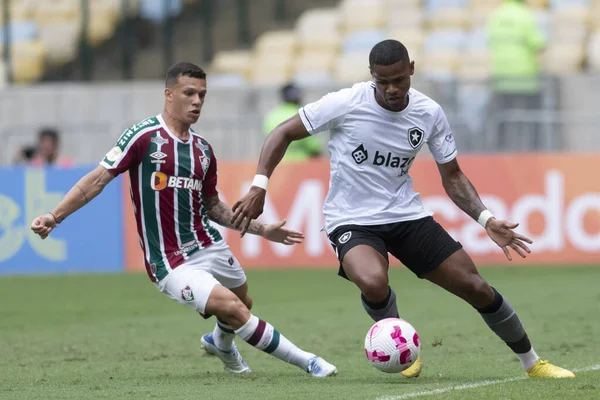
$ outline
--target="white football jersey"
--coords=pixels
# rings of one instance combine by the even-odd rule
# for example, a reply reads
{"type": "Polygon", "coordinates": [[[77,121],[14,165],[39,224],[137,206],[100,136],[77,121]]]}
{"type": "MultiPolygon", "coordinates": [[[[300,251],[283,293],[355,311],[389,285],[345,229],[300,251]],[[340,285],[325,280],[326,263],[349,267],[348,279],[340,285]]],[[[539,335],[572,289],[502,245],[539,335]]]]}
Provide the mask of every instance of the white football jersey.
{"type": "Polygon", "coordinates": [[[445,115],[440,105],[415,89],[409,89],[409,105],[400,112],[387,111],[377,103],[375,97],[375,86],[373,82],[363,82],[337,92],[329,93],[316,102],[308,104],[300,109],[299,114],[310,135],[329,130],[330,178],[329,189],[323,209],[326,223],[325,228],[328,234],[341,225],[377,225],[423,218],[433,214],[424,209],[419,194],[413,190],[409,170],[419,150],[426,142],[437,163],[447,163],[456,157],[457,151],[454,139],[445,115]]]}

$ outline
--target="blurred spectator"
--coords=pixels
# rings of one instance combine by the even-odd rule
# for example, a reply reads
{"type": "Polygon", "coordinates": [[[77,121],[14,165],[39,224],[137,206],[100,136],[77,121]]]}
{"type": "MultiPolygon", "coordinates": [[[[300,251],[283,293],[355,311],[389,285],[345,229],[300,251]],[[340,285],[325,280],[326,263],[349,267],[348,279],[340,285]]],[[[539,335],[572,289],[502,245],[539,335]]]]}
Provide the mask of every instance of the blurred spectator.
{"type": "Polygon", "coordinates": [[[21,148],[20,148],[13,161],[14,164],[30,164],[33,159],[35,156],[36,148],[33,146],[25,146],[21,148]]]}
{"type": "MultiPolygon", "coordinates": [[[[509,109],[526,109],[533,110],[541,108],[541,91],[539,55],[545,46],[543,34],[537,25],[532,11],[520,0],[504,0],[503,4],[491,14],[487,24],[487,31],[492,59],[492,86],[494,93],[494,112],[502,113],[509,109]]],[[[521,143],[528,140],[533,149],[538,147],[540,142],[535,123],[510,124],[502,123],[499,127],[499,147],[506,149],[517,139],[521,143]],[[508,137],[508,131],[512,132],[513,137],[508,137]]]]}
{"type": "Polygon", "coordinates": [[[49,165],[63,167],[72,167],[73,163],[72,159],[68,157],[59,155],[60,143],[60,139],[58,131],[52,128],[45,128],[40,131],[38,135],[38,142],[35,157],[31,160],[30,165],[35,166],[40,166],[49,165]]]}
{"type": "MultiPolygon", "coordinates": [[[[269,112],[266,116],[263,122],[263,131],[266,137],[278,124],[292,117],[297,114],[300,107],[301,99],[301,93],[298,87],[291,83],[281,87],[280,92],[282,103],[269,112]]],[[[282,161],[301,161],[313,158],[319,157],[321,153],[321,143],[316,135],[301,140],[292,142],[289,147],[282,161]]]]}

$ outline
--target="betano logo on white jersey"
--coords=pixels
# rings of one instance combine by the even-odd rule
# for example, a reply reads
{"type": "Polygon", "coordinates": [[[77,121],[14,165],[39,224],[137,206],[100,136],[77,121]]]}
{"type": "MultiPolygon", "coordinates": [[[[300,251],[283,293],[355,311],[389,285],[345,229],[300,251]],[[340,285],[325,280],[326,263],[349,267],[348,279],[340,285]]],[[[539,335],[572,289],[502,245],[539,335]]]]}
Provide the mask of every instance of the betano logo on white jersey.
{"type": "Polygon", "coordinates": [[[329,130],[330,176],[330,189],[323,208],[326,219],[326,229],[328,233],[340,226],[349,224],[372,225],[419,219],[432,214],[423,208],[419,194],[412,189],[412,181],[408,172],[418,152],[426,143],[437,162],[446,163],[455,158],[457,152],[450,128],[442,109],[435,101],[414,89],[409,90],[409,105],[401,112],[393,112],[380,107],[375,98],[375,85],[371,82],[364,82],[325,96],[318,101],[301,108],[299,113],[305,127],[311,135],[329,130]]]}

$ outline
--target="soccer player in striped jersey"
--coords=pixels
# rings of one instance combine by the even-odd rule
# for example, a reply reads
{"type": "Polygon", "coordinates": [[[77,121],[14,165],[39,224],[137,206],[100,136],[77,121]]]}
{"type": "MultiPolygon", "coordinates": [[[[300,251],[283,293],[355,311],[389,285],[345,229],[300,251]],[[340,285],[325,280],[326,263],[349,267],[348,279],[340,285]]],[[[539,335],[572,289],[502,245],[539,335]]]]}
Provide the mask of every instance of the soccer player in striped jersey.
{"type": "MultiPolygon", "coordinates": [[[[209,143],[189,127],[198,120],[206,93],[206,73],[196,65],[183,62],[174,65],[167,71],[165,90],[165,105],[162,113],[141,122],[124,132],[96,169],[85,176],[71,189],[53,211],[37,217],[30,228],[43,239],[67,217],[93,199],[119,174],[128,171],[131,183],[131,194],[140,243],[145,256],[145,265],[148,276],[158,289],[171,298],[195,310],[206,318],[214,314],[218,318],[214,330],[201,338],[201,347],[220,358],[227,370],[233,373],[251,372],[234,345],[235,334],[257,348],[302,369],[315,377],[323,377],[337,374],[337,368],[314,354],[301,350],[266,322],[251,314],[252,301],[249,295],[244,271],[211,221],[232,229],[232,209],[219,199],[217,188],[217,161],[209,143]]],[[[285,221],[267,225],[254,222],[248,231],[272,241],[291,245],[302,242],[302,233],[284,228],[285,221]]]]}

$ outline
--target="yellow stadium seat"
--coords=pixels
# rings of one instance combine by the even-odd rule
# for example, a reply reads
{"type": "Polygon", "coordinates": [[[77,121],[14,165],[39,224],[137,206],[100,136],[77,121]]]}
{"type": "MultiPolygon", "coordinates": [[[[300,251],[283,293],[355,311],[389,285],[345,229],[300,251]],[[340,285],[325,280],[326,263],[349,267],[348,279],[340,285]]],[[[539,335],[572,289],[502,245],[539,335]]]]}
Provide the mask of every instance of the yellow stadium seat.
{"type": "Polygon", "coordinates": [[[306,11],[298,18],[295,29],[297,39],[297,43],[301,51],[326,51],[337,52],[341,41],[341,37],[339,28],[340,14],[338,8],[326,8],[318,9],[310,9],[306,11]]]}
{"type": "Polygon", "coordinates": [[[113,2],[105,2],[102,0],[93,0],[90,4],[90,13],[88,37],[91,45],[93,46],[97,46],[111,37],[114,33],[120,17],[120,13],[113,2]]]}
{"type": "Polygon", "coordinates": [[[590,19],[590,28],[596,31],[600,31],[600,5],[599,5],[595,7],[597,8],[593,8],[590,14],[591,14],[590,19]]]}
{"type": "Polygon", "coordinates": [[[548,0],[525,0],[525,3],[528,7],[533,8],[542,9],[546,9],[548,6],[548,0]]]}
{"type": "Polygon", "coordinates": [[[381,0],[352,0],[343,2],[340,6],[341,18],[341,28],[345,34],[361,30],[380,29],[385,27],[387,21],[385,3],[381,0]]]}
{"type": "Polygon", "coordinates": [[[282,52],[295,53],[298,43],[296,33],[292,30],[285,30],[283,31],[268,31],[259,36],[255,45],[255,51],[260,52],[267,52],[271,53],[276,52],[282,52]]]}
{"type": "Polygon", "coordinates": [[[38,23],[57,23],[63,21],[81,20],[80,2],[76,0],[53,0],[51,1],[44,1],[36,4],[35,13],[35,18],[38,23]]]}
{"type": "Polygon", "coordinates": [[[476,29],[485,27],[490,16],[494,11],[496,9],[495,6],[491,6],[488,8],[481,7],[477,8],[469,8],[467,11],[467,17],[468,23],[472,29],[476,29]]]}
{"type": "Polygon", "coordinates": [[[502,5],[504,1],[505,0],[471,0],[470,3],[470,8],[475,9],[494,9],[502,5]]]}
{"type": "MultiPolygon", "coordinates": [[[[20,1],[18,2],[14,1],[10,3],[10,9],[9,9],[11,21],[18,21],[29,20],[34,17],[34,5],[30,2],[20,1]]],[[[4,13],[0,11],[0,25],[4,25],[4,13]]]]}
{"type": "Polygon", "coordinates": [[[395,29],[389,31],[388,34],[389,38],[397,40],[404,44],[408,51],[412,59],[412,53],[421,53],[425,34],[422,30],[416,29],[395,29]]]}
{"type": "Polygon", "coordinates": [[[112,36],[115,31],[116,25],[112,21],[105,19],[97,17],[91,19],[88,27],[88,38],[90,45],[94,47],[98,46],[106,40],[112,36]]]}
{"type": "Polygon", "coordinates": [[[337,54],[329,51],[310,51],[305,51],[299,54],[294,63],[294,67],[295,73],[302,73],[331,72],[336,59],[337,59],[337,54]]]}
{"type": "Polygon", "coordinates": [[[93,16],[101,14],[102,18],[109,19],[116,24],[121,18],[121,0],[91,0],[89,4],[90,8],[90,15],[93,16]]]}
{"type": "Polygon", "coordinates": [[[387,14],[387,28],[391,30],[394,29],[423,29],[425,26],[425,13],[420,9],[392,9],[387,14]]]}
{"type": "Polygon", "coordinates": [[[325,35],[336,34],[338,33],[340,20],[340,11],[336,8],[317,8],[304,11],[297,20],[295,27],[296,34],[300,39],[324,37],[325,35]]]}
{"type": "MultiPolygon", "coordinates": [[[[20,42],[16,43],[11,46],[11,66],[13,81],[16,83],[29,83],[37,81],[43,76],[45,64],[45,59],[47,52],[43,42],[38,40],[27,42],[20,42]]],[[[4,51],[0,43],[0,52],[4,51]]]]}
{"type": "Polygon", "coordinates": [[[222,51],[217,53],[214,58],[211,65],[211,71],[214,73],[239,73],[248,78],[249,77],[253,59],[252,60],[253,55],[252,51],[242,50],[236,51],[222,51]]]}
{"type": "Polygon", "coordinates": [[[75,59],[77,54],[81,28],[79,21],[75,20],[73,21],[67,21],[56,23],[47,23],[39,25],[39,32],[40,38],[44,43],[48,52],[47,60],[50,65],[60,65],[75,59]]]}
{"type": "Polygon", "coordinates": [[[258,52],[260,53],[255,53],[252,65],[251,80],[256,83],[267,84],[279,84],[283,83],[292,77],[294,56],[290,53],[280,52],[267,53],[269,52],[258,52]]]}
{"type": "Polygon", "coordinates": [[[458,8],[443,8],[429,16],[428,21],[429,28],[433,30],[444,29],[467,29],[470,24],[469,15],[466,9],[458,8]]]}
{"type": "Polygon", "coordinates": [[[337,33],[331,33],[329,34],[325,34],[321,36],[299,37],[298,40],[299,49],[303,51],[326,51],[336,53],[340,47],[341,39],[340,35],[337,33]]]}
{"type": "Polygon", "coordinates": [[[585,52],[583,44],[579,45],[569,44],[551,44],[546,50],[543,56],[543,67],[545,72],[554,75],[563,75],[576,73],[580,72],[582,67],[585,56],[585,52]]]}
{"type": "Polygon", "coordinates": [[[286,83],[290,81],[292,77],[290,70],[286,69],[265,68],[265,69],[256,70],[253,75],[252,80],[253,83],[263,85],[275,85],[279,86],[286,83]]]}
{"type": "Polygon", "coordinates": [[[422,0],[387,0],[385,5],[386,9],[391,10],[397,10],[418,9],[422,9],[424,1],[422,0]]]}

